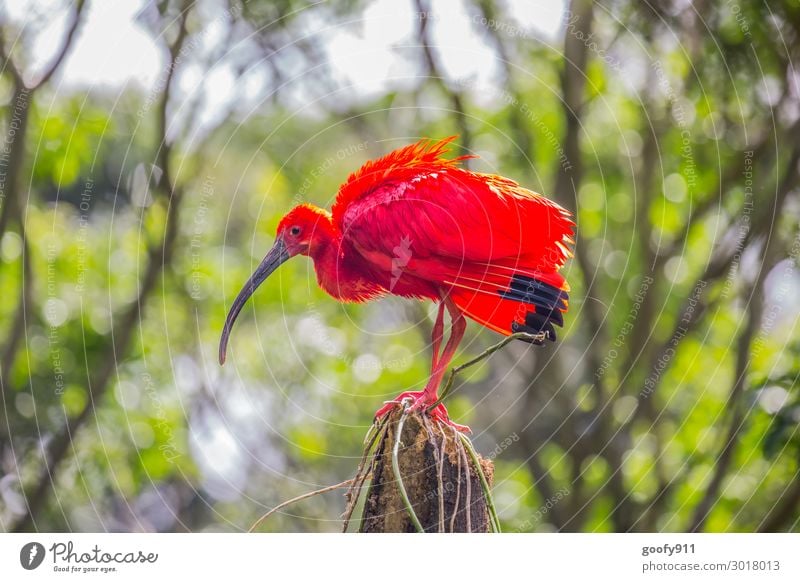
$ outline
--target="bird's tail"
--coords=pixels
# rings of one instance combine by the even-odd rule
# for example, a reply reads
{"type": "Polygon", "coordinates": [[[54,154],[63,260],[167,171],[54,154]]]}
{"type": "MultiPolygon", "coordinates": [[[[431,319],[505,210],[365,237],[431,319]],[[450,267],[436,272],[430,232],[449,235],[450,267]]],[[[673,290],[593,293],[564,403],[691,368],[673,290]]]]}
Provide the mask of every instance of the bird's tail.
{"type": "Polygon", "coordinates": [[[548,340],[555,341],[557,337],[554,325],[563,327],[563,313],[568,309],[569,287],[562,275],[556,272],[541,272],[524,268],[493,265],[478,276],[462,272],[451,283],[450,297],[466,316],[491,329],[505,335],[520,332],[535,334],[544,332],[548,340]]]}

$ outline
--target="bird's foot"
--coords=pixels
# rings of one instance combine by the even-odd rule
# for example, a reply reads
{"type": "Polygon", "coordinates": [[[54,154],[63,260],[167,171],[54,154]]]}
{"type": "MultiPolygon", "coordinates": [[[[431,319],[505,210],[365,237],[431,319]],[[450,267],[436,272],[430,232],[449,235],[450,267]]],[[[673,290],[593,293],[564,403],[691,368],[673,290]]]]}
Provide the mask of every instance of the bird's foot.
{"type": "Polygon", "coordinates": [[[406,413],[415,412],[427,413],[434,420],[452,427],[456,430],[463,433],[472,433],[471,429],[467,426],[456,423],[450,420],[447,410],[443,403],[440,403],[431,409],[429,409],[437,400],[436,395],[425,391],[407,391],[400,394],[392,400],[386,402],[375,414],[376,421],[384,416],[396,406],[403,406],[403,402],[408,399],[411,402],[405,410],[406,413]]]}
{"type": "Polygon", "coordinates": [[[383,406],[377,410],[374,416],[376,421],[386,415],[390,411],[397,406],[402,406],[404,399],[411,399],[413,405],[422,395],[424,393],[420,391],[406,391],[401,393],[393,399],[385,402],[383,406]]]}
{"type": "Polygon", "coordinates": [[[467,434],[471,434],[472,432],[468,426],[456,423],[450,419],[447,411],[444,405],[441,403],[430,411],[430,416],[436,420],[453,428],[457,431],[467,434]]]}

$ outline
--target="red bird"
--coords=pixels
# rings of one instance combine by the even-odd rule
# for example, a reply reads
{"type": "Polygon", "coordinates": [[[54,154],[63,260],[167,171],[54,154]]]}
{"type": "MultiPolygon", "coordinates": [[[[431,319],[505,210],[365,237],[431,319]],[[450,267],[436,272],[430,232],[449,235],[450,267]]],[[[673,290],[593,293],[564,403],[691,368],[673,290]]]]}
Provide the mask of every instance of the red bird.
{"type": "MultiPolygon", "coordinates": [[[[233,302],[222,333],[219,349],[220,364],[224,363],[230,331],[243,306],[256,289],[277,267],[295,254],[312,257],[319,285],[330,295],[342,302],[362,302],[387,294],[439,302],[438,312],[432,335],[432,360],[430,377],[423,391],[403,392],[375,414],[381,416],[406,397],[413,400],[408,410],[427,410],[437,402],[439,386],[466,328],[465,316],[503,335],[525,332],[539,336],[525,338],[537,344],[556,339],[554,324],[561,326],[568,303],[568,284],[558,271],[571,255],[573,220],[564,208],[504,177],[469,171],[458,166],[469,155],[449,160],[442,157],[455,136],[436,142],[424,140],[365,164],[341,186],[331,212],[305,203],[294,208],[280,221],[274,245],[233,302]],[[452,322],[448,341],[441,352],[445,308],[452,322]]],[[[442,403],[430,410],[432,416],[461,430],[469,430],[450,421],[442,403]]]]}

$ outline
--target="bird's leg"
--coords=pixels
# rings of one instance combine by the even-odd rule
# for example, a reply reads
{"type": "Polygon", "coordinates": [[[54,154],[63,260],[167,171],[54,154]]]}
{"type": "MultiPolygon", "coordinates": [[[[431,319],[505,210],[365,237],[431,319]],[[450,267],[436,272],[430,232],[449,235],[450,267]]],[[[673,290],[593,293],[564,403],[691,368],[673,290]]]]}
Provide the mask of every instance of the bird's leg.
{"type": "MultiPolygon", "coordinates": [[[[431,377],[436,372],[444,329],[444,318],[445,304],[442,300],[438,306],[437,316],[432,331],[432,346],[431,377]]],[[[382,417],[397,404],[401,404],[404,398],[411,398],[415,403],[422,395],[423,391],[407,391],[400,394],[393,399],[385,403],[375,414],[376,419],[382,417]]]]}
{"type": "Polygon", "coordinates": [[[445,305],[444,301],[441,301],[438,306],[437,317],[432,332],[432,350],[431,375],[433,375],[436,369],[439,358],[439,353],[443,337],[444,325],[444,317],[445,305]]]}
{"type": "MultiPolygon", "coordinates": [[[[376,419],[382,417],[406,398],[412,398],[412,403],[405,411],[425,411],[438,401],[438,389],[445,373],[465,332],[466,322],[462,313],[449,297],[444,297],[441,302],[432,334],[433,352],[431,377],[423,391],[409,391],[401,393],[394,400],[386,402],[375,414],[376,419]],[[450,335],[442,353],[438,354],[443,334],[443,317],[445,307],[451,316],[451,326],[450,335]]],[[[462,432],[471,432],[469,428],[451,421],[444,405],[440,403],[434,407],[429,412],[432,418],[449,425],[462,432]]]]}
{"type": "Polygon", "coordinates": [[[433,372],[426,387],[420,395],[407,410],[427,410],[432,418],[449,425],[461,432],[470,433],[469,427],[454,422],[450,419],[446,408],[443,403],[436,404],[439,399],[438,390],[443,378],[459,344],[463,337],[466,327],[466,322],[462,313],[450,299],[446,298],[442,301],[450,313],[451,321],[451,327],[450,336],[446,345],[436,364],[433,372]]]}
{"type": "Polygon", "coordinates": [[[434,404],[438,399],[438,389],[445,373],[465,332],[466,322],[462,313],[449,297],[445,297],[442,302],[450,314],[451,320],[450,336],[432,371],[431,377],[421,395],[411,406],[408,410],[419,410],[434,404]]]}

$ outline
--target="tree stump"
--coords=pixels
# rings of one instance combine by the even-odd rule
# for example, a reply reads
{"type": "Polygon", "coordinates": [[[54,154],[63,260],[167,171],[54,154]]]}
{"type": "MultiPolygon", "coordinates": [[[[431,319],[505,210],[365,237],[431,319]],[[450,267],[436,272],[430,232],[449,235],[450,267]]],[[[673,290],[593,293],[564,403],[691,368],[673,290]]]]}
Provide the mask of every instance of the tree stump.
{"type": "MultiPolygon", "coordinates": [[[[490,518],[488,504],[472,458],[452,428],[416,413],[406,414],[398,454],[398,467],[408,498],[424,532],[466,532],[485,533],[490,531],[490,518]]],[[[406,506],[393,471],[392,456],[399,419],[404,412],[399,407],[390,413],[387,430],[375,447],[372,475],[362,516],[360,531],[366,533],[394,533],[418,531],[406,506]]],[[[490,460],[478,457],[486,480],[491,487],[494,468],[490,460]]]]}

